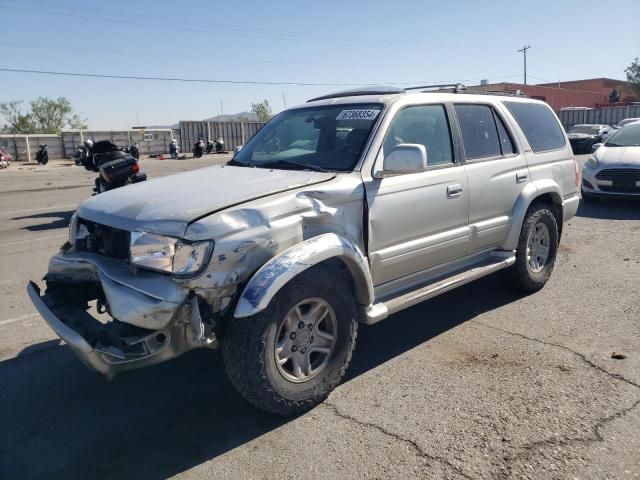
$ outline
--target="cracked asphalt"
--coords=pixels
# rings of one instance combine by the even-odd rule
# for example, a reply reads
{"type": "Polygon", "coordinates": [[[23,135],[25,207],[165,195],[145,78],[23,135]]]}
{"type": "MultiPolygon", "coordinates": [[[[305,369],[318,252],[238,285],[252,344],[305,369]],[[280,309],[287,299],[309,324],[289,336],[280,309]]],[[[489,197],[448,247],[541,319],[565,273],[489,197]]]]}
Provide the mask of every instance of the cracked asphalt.
{"type": "MultiPolygon", "coordinates": [[[[2,265],[0,280],[4,300],[0,305],[0,478],[276,478],[593,479],[640,479],[640,202],[615,201],[581,205],[577,216],[566,224],[556,267],[549,284],[540,292],[525,297],[507,290],[494,275],[397,314],[373,327],[360,326],[356,351],[346,379],[322,405],[299,417],[284,419],[257,412],[236,394],[225,377],[218,352],[194,351],[172,362],[130,373],[109,383],[86,369],[44,324],[30,305],[23,288],[29,279],[40,280],[49,259],[66,237],[66,224],[76,204],[89,195],[93,174],[52,161],[46,168],[12,166],[0,174],[2,265]]],[[[141,165],[152,177],[224,160],[206,157],[182,162],[143,160],[141,165]]]]}

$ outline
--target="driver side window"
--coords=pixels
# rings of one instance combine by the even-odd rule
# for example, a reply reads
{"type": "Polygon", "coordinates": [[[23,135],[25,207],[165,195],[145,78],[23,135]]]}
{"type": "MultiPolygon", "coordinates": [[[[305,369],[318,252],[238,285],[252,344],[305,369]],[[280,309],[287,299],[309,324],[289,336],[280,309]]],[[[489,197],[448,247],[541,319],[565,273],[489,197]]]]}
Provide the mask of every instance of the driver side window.
{"type": "Polygon", "coordinates": [[[427,166],[450,164],[454,161],[450,129],[444,105],[421,105],[407,107],[397,113],[389,128],[383,144],[383,153],[389,153],[397,144],[423,144],[427,152],[427,166]]]}

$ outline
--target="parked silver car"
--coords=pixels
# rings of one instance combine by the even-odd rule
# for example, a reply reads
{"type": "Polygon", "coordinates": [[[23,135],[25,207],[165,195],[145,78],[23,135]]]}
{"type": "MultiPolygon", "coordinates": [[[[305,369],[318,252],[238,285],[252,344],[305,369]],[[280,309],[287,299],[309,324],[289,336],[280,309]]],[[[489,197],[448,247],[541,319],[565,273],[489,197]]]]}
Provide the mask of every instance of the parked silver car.
{"type": "Polygon", "coordinates": [[[406,308],[498,270],[510,286],[530,293],[543,287],[551,275],[564,222],[575,214],[579,200],[579,173],[563,128],[547,103],[524,98],[456,93],[410,92],[390,87],[325,95],[276,115],[226,165],[161,178],[97,196],[83,202],[72,218],[68,241],[50,261],[44,295],[33,281],[28,287],[29,296],[45,320],[86,364],[108,376],[173,358],[190,349],[222,347],[226,371],[237,390],[258,408],[281,414],[301,412],[322,401],[344,376],[354,351],[358,323],[372,324],[406,308]],[[93,308],[108,313],[113,320],[105,323],[92,318],[93,308]]]}
{"type": "Polygon", "coordinates": [[[640,121],[629,123],[618,130],[603,144],[598,146],[589,158],[583,167],[582,176],[582,197],[587,200],[610,197],[635,197],[640,198],[640,121]]]}

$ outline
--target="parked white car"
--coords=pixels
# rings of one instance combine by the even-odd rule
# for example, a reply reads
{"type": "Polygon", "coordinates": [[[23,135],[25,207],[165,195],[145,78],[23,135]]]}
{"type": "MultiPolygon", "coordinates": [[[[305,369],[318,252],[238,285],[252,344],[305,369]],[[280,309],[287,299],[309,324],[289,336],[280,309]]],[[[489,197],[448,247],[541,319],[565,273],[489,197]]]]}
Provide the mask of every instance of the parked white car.
{"type": "Polygon", "coordinates": [[[597,147],[583,167],[581,191],[583,200],[591,200],[606,197],[635,197],[640,198],[640,121],[635,121],[627,124],[618,130],[603,144],[593,145],[597,147]]]}

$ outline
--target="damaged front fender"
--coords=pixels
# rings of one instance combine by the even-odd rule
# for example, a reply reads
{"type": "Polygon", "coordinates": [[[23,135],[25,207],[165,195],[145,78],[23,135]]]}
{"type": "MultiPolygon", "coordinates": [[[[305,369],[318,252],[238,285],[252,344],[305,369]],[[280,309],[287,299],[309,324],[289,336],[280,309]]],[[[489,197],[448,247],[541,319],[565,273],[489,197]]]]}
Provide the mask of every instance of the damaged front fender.
{"type": "Polygon", "coordinates": [[[291,247],[269,261],[261,267],[249,281],[242,293],[238,301],[234,316],[238,318],[242,318],[257,314],[266,308],[271,300],[284,285],[305,270],[326,260],[333,258],[337,258],[343,261],[352,276],[354,287],[354,293],[357,303],[364,306],[370,305],[373,301],[373,286],[367,260],[355,243],[334,233],[328,233],[311,238],[291,247]]]}

